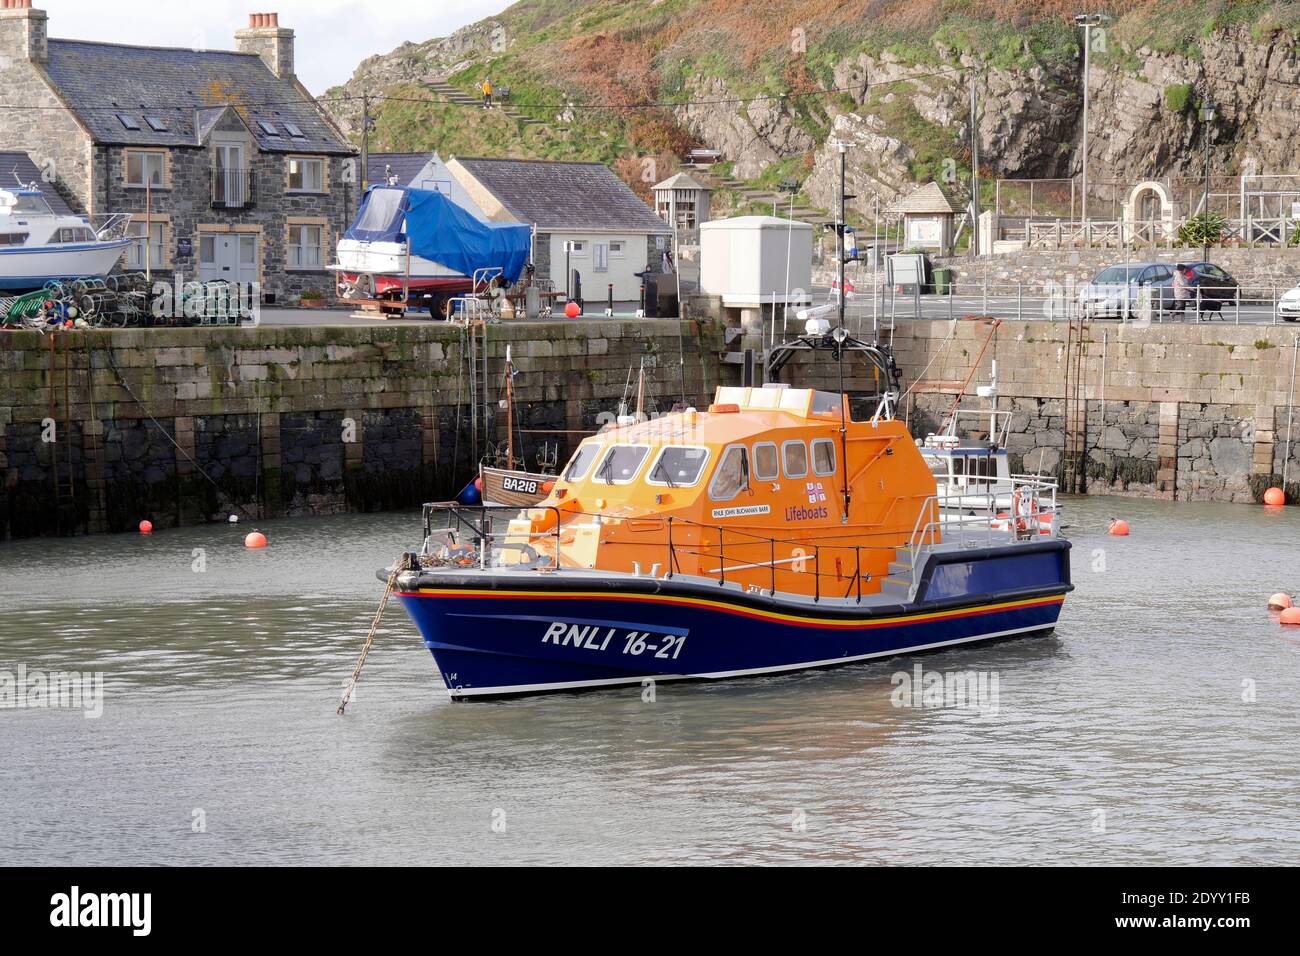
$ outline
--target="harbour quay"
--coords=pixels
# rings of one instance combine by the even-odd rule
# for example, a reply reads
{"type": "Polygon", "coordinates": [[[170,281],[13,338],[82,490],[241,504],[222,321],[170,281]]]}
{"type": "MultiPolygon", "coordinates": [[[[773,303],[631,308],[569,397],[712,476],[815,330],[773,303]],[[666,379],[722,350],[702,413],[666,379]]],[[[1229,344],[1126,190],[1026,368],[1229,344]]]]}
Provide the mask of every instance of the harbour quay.
{"type": "MultiPolygon", "coordinates": [[[[734,360],[746,340],[717,321],[497,322],[484,330],[449,324],[195,328],[7,334],[0,358],[0,533],[11,536],[132,530],[145,516],[159,527],[225,520],[234,512],[263,517],[399,508],[454,494],[457,482],[492,443],[505,440],[501,371],[509,347],[515,374],[516,423],[526,455],[550,447],[560,459],[613,414],[644,359],[654,409],[666,411],[679,402],[703,406],[717,385],[740,385],[743,366],[734,360]]],[[[925,383],[907,392],[900,408],[917,436],[936,426],[963,380],[982,380],[996,358],[1001,398],[1013,411],[1007,447],[1017,471],[1060,475],[1069,456],[1082,458],[1080,491],[1197,500],[1254,501],[1280,480],[1289,450],[1288,484],[1300,478],[1300,452],[1287,427],[1300,426],[1289,403],[1295,335],[1286,328],[1206,323],[1091,323],[1086,342],[1072,341],[1068,322],[1002,320],[989,346],[990,322],[962,319],[899,321],[891,335],[905,389],[924,374],[925,383]],[[1078,403],[1067,429],[1066,369],[1071,351],[1079,353],[1078,403]]],[[[837,388],[835,365],[802,365],[796,358],[782,376],[837,388]]],[[[851,392],[871,389],[860,367],[846,363],[845,388],[851,392]]]]}
{"type": "Polygon", "coordinates": [[[498,403],[507,348],[514,367],[516,448],[531,458],[545,447],[560,460],[623,399],[631,368],[645,366],[651,398],[663,412],[679,401],[700,405],[719,383],[721,330],[687,321],[596,321],[584,323],[501,323],[472,330],[454,324],[193,328],[5,334],[0,361],[0,537],[132,530],[145,517],[158,528],[245,517],[308,515],[407,507],[453,493],[494,441],[505,440],[505,412],[498,403]]]}

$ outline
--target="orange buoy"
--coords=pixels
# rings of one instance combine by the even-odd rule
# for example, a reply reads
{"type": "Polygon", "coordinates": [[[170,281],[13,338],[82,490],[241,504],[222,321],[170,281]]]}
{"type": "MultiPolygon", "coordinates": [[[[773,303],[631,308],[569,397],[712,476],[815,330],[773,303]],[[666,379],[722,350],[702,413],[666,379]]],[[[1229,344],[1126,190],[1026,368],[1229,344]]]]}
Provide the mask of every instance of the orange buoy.
{"type": "Polygon", "coordinates": [[[549,494],[554,488],[555,483],[553,479],[542,482],[541,489],[544,493],[549,494]]]}
{"type": "Polygon", "coordinates": [[[473,483],[476,490],[480,492],[482,491],[482,480],[481,476],[475,478],[473,483]]]}
{"type": "Polygon", "coordinates": [[[146,519],[140,521],[138,527],[140,535],[148,535],[152,533],[153,527],[152,522],[146,519]]]}
{"type": "Polygon", "coordinates": [[[1296,607],[1291,607],[1282,611],[1279,617],[1279,622],[1284,625],[1300,625],[1300,608],[1296,607]]]}
{"type": "Polygon", "coordinates": [[[1120,519],[1113,519],[1108,530],[1108,534],[1115,536],[1128,536],[1130,532],[1129,524],[1126,520],[1120,519]]]}
{"type": "Polygon", "coordinates": [[[580,307],[576,302],[570,301],[565,305],[565,315],[571,319],[577,318],[581,313],[580,307]]]}
{"type": "Polygon", "coordinates": [[[1280,592],[1272,595],[1268,601],[1268,609],[1276,611],[1287,609],[1293,607],[1293,601],[1290,595],[1284,592],[1280,592]]]}
{"type": "Polygon", "coordinates": [[[252,549],[267,547],[267,538],[262,532],[255,530],[246,535],[244,542],[246,547],[252,549]]]}
{"type": "Polygon", "coordinates": [[[1285,504],[1286,498],[1284,491],[1278,487],[1270,487],[1264,493],[1263,500],[1266,505],[1275,506],[1280,506],[1285,504]]]}

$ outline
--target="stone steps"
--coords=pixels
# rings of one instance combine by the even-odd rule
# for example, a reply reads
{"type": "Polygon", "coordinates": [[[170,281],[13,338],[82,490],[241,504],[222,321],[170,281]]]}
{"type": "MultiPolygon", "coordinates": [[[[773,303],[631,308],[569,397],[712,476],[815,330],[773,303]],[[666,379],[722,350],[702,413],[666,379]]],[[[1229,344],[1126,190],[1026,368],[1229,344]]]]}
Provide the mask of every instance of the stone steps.
{"type": "MultiPolygon", "coordinates": [[[[436,80],[424,84],[427,88],[449,102],[460,105],[478,108],[482,108],[482,100],[464,92],[443,80],[436,80]]],[[[508,108],[495,101],[492,109],[501,111],[505,116],[526,127],[544,126],[548,125],[543,121],[508,108]]]]}

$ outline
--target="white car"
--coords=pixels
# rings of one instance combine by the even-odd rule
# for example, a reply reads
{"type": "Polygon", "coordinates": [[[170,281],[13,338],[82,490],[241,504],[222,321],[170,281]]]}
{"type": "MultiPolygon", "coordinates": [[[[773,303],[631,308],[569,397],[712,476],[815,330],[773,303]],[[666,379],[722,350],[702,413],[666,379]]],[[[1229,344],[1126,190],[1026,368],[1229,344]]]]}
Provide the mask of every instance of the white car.
{"type": "Polygon", "coordinates": [[[1300,281],[1296,286],[1283,294],[1280,298],[1277,305],[1277,312],[1280,318],[1287,321],[1295,321],[1300,318],[1300,281]]]}

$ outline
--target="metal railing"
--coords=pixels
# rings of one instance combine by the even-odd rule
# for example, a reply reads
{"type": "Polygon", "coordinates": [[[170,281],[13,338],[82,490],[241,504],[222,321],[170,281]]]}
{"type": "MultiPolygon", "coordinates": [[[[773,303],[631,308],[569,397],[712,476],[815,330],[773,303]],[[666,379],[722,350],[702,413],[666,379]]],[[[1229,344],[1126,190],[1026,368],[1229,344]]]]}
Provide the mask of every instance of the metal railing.
{"type": "Polygon", "coordinates": [[[1300,318],[1297,305],[1282,306],[1283,295],[1298,287],[1295,282],[1267,277],[1240,279],[1240,286],[1216,288],[1193,286],[1184,305],[1175,300],[1172,286],[1147,287],[1134,285],[1126,296],[1121,284],[1109,300],[1084,304],[1086,283],[1067,276],[1063,282],[1050,280],[1028,283],[998,283],[957,279],[945,294],[914,289],[902,293],[891,287],[861,290],[846,304],[846,322],[857,335],[873,332],[886,335],[902,320],[948,320],[970,318],[1065,321],[1086,316],[1089,320],[1110,320],[1123,323],[1227,321],[1236,324],[1275,324],[1300,318]]]}
{"type": "Polygon", "coordinates": [[[254,178],[252,169],[222,169],[212,168],[211,173],[211,204],[213,208],[238,209],[252,206],[254,201],[254,178]]]}
{"type": "Polygon", "coordinates": [[[422,510],[424,536],[419,556],[421,567],[477,567],[481,569],[511,567],[553,570],[560,565],[562,516],[558,507],[537,505],[524,508],[514,505],[469,505],[452,501],[426,503],[422,510]],[[510,530],[509,523],[533,510],[544,511],[554,514],[555,524],[542,532],[510,530]],[[554,541],[554,555],[547,555],[531,547],[531,541],[541,539],[554,541]],[[506,561],[507,552],[518,552],[518,560],[506,561]],[[506,528],[500,531],[498,524],[502,514],[506,519],[506,528]],[[446,523],[438,523],[439,515],[446,523]],[[504,537],[516,540],[500,541],[504,537]]]}

